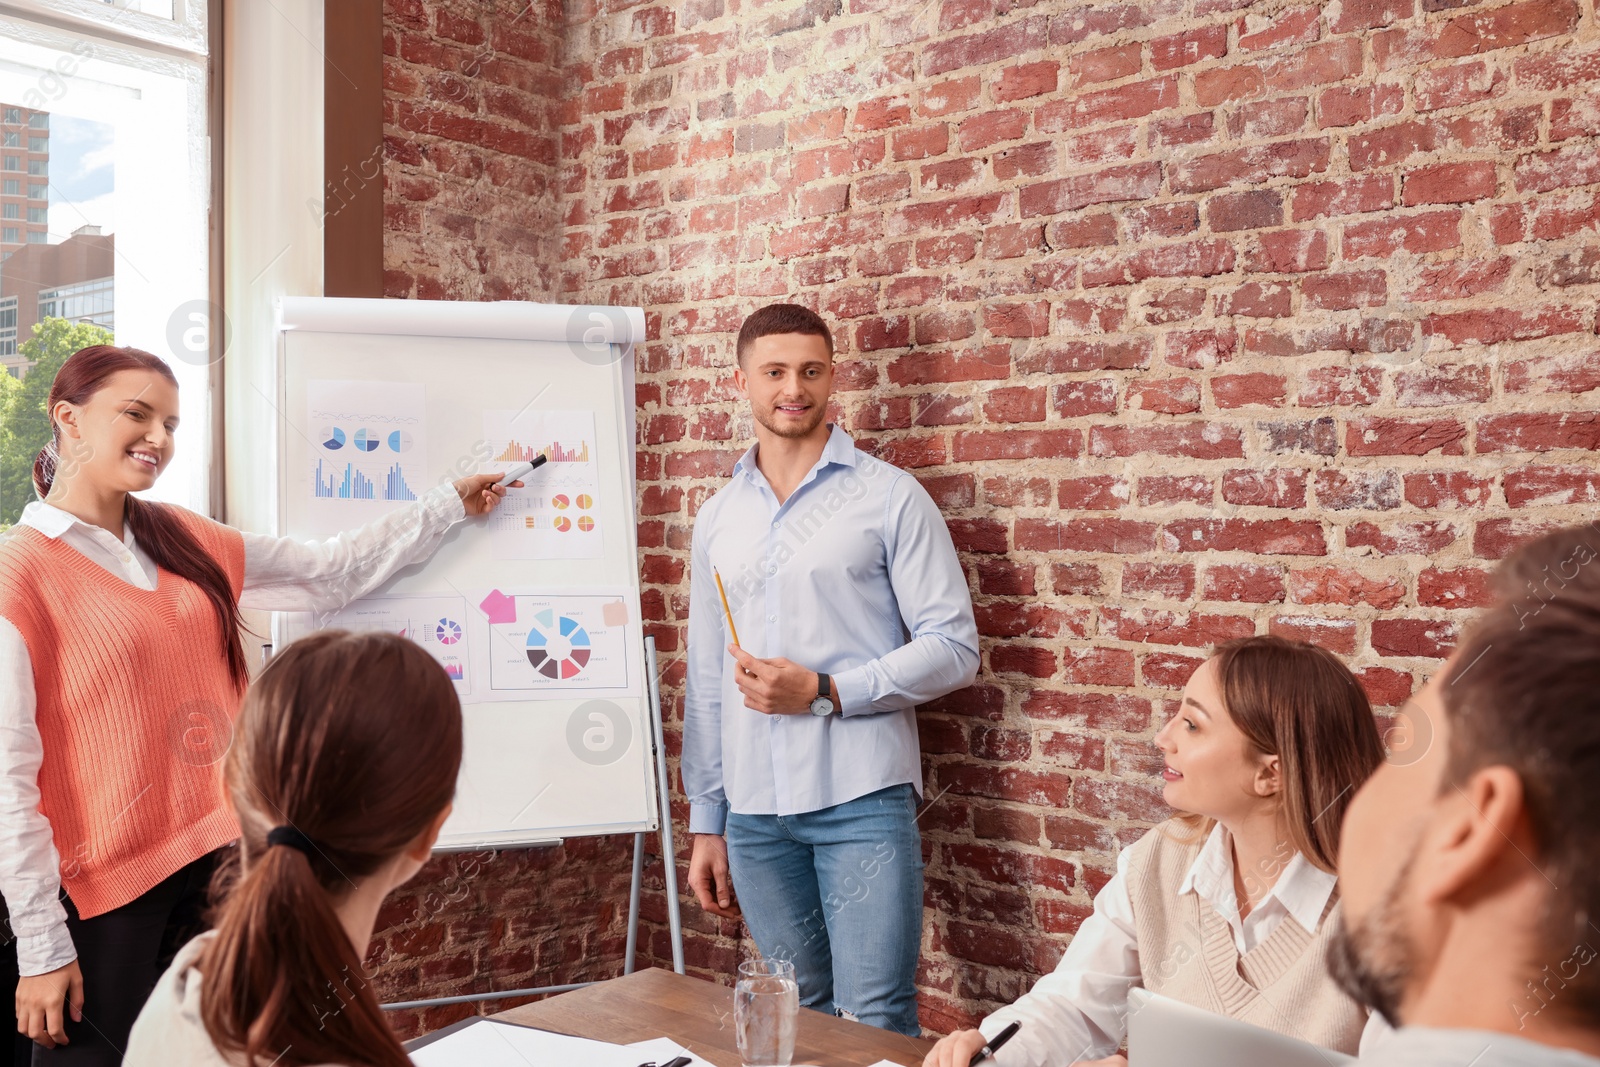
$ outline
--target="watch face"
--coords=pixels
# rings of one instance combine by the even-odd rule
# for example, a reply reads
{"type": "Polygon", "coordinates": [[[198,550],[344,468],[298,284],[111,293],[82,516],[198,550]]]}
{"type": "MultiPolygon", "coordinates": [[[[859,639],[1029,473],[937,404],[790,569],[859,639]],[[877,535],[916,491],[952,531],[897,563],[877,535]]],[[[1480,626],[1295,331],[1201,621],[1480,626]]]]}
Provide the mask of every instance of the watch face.
{"type": "Polygon", "coordinates": [[[814,715],[823,716],[832,714],[834,710],[833,702],[829,698],[819,697],[811,703],[811,710],[814,715]]]}

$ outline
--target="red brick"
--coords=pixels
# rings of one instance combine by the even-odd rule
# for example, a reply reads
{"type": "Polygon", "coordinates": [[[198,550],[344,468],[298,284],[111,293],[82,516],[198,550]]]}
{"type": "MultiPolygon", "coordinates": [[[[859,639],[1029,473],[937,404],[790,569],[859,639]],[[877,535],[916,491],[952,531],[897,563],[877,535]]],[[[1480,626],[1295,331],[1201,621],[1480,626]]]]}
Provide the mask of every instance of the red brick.
{"type": "Polygon", "coordinates": [[[1207,203],[1207,222],[1213,232],[1223,232],[1261,228],[1279,225],[1283,222],[1283,208],[1281,195],[1276,190],[1252,190],[1246,192],[1213,196],[1207,203]]]}
{"type": "Polygon", "coordinates": [[[1539,308],[1482,308],[1466,311],[1429,315],[1423,319],[1423,335],[1442,337],[1457,345],[1502,343],[1508,341],[1520,341],[1588,330],[1593,317],[1590,309],[1568,306],[1552,305],[1539,308]]]}
{"type": "Polygon", "coordinates": [[[1317,645],[1337,654],[1347,655],[1355,652],[1357,624],[1354,619],[1339,619],[1314,616],[1275,616],[1269,621],[1268,633],[1317,645]]]}
{"type": "Polygon", "coordinates": [[[1439,301],[1463,299],[1503,289],[1515,264],[1511,257],[1503,256],[1490,259],[1462,258],[1435,265],[1421,265],[1415,275],[1415,282],[1405,296],[1408,301],[1429,303],[1439,301]]]}
{"type": "Polygon", "coordinates": [[[1135,283],[1156,277],[1203,277],[1230,272],[1235,264],[1234,248],[1229,242],[1213,239],[1199,239],[1163,245],[1120,256],[1095,256],[1084,263],[1082,284],[1084,288],[1135,283]]]}
{"type": "Polygon", "coordinates": [[[1280,142],[1241,148],[1180,162],[1173,166],[1169,180],[1174,193],[1201,192],[1236,184],[1252,184],[1283,176],[1301,178],[1327,169],[1330,161],[1330,146],[1328,140],[1320,138],[1280,142]]]}
{"type": "Polygon", "coordinates": [[[1252,405],[1281,406],[1287,391],[1286,381],[1282,376],[1264,373],[1249,373],[1233,375],[1218,375],[1211,378],[1210,383],[1213,400],[1219,408],[1231,409],[1252,405]]]}
{"type": "Polygon", "coordinates": [[[1279,603],[1286,597],[1282,568],[1273,565],[1241,563],[1215,565],[1207,568],[1202,599],[1208,601],[1239,603],[1279,603]]]}
{"type": "Polygon", "coordinates": [[[1101,611],[1104,630],[1120,640],[1160,645],[1179,645],[1203,647],[1255,633],[1255,623],[1250,615],[1205,614],[1149,610],[1128,610],[1105,606],[1101,611]]]}
{"type": "Polygon", "coordinates": [[[1445,659],[1454,647],[1460,630],[1457,623],[1422,619],[1377,619],[1372,622],[1371,644],[1374,652],[1381,656],[1445,659]]]}
{"type": "Polygon", "coordinates": [[[1182,414],[1197,411],[1200,406],[1200,395],[1199,384],[1192,378],[1160,378],[1139,381],[1129,384],[1126,405],[1130,410],[1158,411],[1167,414],[1182,414]]]}
{"type": "Polygon", "coordinates": [[[1306,502],[1307,472],[1299,469],[1276,467],[1228,470],[1222,478],[1222,496],[1225,501],[1234,505],[1276,508],[1303,508],[1306,502]]]}
{"type": "Polygon", "coordinates": [[[1219,24],[1176,33],[1152,39],[1148,45],[1151,62],[1155,70],[1162,71],[1193,64],[1208,59],[1219,58],[1227,54],[1228,30],[1226,25],[1219,24]]]}
{"type": "Polygon", "coordinates": [[[1181,503],[1191,503],[1209,505],[1213,502],[1215,491],[1212,480],[1202,475],[1179,475],[1175,476],[1145,475],[1139,478],[1138,491],[1138,504],[1148,506],[1162,506],[1181,503]]]}
{"type": "MultiPolygon", "coordinates": [[[[1271,48],[1287,44],[1306,44],[1319,39],[1321,11],[1318,7],[1309,6],[1297,8],[1291,8],[1275,13],[1270,24],[1246,33],[1247,20],[1241,20],[1238,46],[1243,52],[1271,48]]],[[[1263,21],[1266,16],[1256,16],[1263,21]]]]}
{"type": "Polygon", "coordinates": [[[1129,242],[1140,242],[1155,238],[1174,238],[1184,236],[1197,231],[1199,227],[1199,204],[1193,201],[1181,201],[1172,203],[1132,206],[1123,211],[1123,222],[1129,242]]]}
{"type": "Polygon", "coordinates": [[[1418,507],[1433,510],[1449,510],[1478,507],[1488,501],[1493,491],[1493,479],[1461,471],[1431,471],[1408,474],[1405,479],[1405,501],[1418,507]]]}
{"type": "Polygon", "coordinates": [[[1292,291],[1289,285],[1282,283],[1249,282],[1230,291],[1217,293],[1216,314],[1220,317],[1280,318],[1289,316],[1291,312],[1292,291]]]}
{"type": "Polygon", "coordinates": [[[1375,28],[1410,18],[1414,12],[1414,0],[1342,0],[1335,17],[1331,20],[1329,28],[1332,33],[1340,34],[1375,28]]]}
{"type": "Polygon", "coordinates": [[[960,462],[1049,457],[1071,458],[1081,454],[1083,437],[1080,430],[1063,430],[1030,431],[1014,430],[990,432],[966,432],[953,435],[951,457],[955,462],[960,462]]]}
{"type": "Polygon", "coordinates": [[[1391,524],[1382,528],[1372,523],[1353,523],[1345,529],[1345,546],[1350,549],[1371,548],[1379,555],[1432,555],[1454,542],[1457,535],[1453,525],[1443,522],[1420,521],[1407,523],[1391,524]]]}
{"type": "Polygon", "coordinates": [[[1401,500],[1401,479],[1396,471],[1324,469],[1316,472],[1314,480],[1318,504],[1330,510],[1364,509],[1369,510],[1387,510],[1399,507],[1401,500]]]}
{"type": "Polygon", "coordinates": [[[1163,652],[1150,652],[1142,656],[1140,667],[1143,683],[1149,687],[1177,690],[1187,683],[1189,676],[1203,663],[1204,659],[1163,652]]]}
{"type": "Polygon", "coordinates": [[[1334,604],[1348,606],[1367,604],[1381,610],[1391,609],[1403,603],[1407,588],[1403,579],[1391,575],[1369,576],[1341,567],[1327,566],[1291,571],[1289,575],[1289,588],[1294,602],[1302,604],[1334,604]]]}
{"type": "Polygon", "coordinates": [[[1324,128],[1340,128],[1369,123],[1376,119],[1399,114],[1404,109],[1404,88],[1394,84],[1380,84],[1349,87],[1337,87],[1322,91],[1317,100],[1318,125],[1324,128]]]}
{"type": "Polygon", "coordinates": [[[1427,204],[1463,203],[1495,196],[1496,187],[1496,164],[1491,161],[1440,164],[1407,171],[1402,179],[1403,201],[1407,207],[1427,204]]]}
{"type": "Polygon", "coordinates": [[[1348,425],[1345,446],[1350,456],[1423,455],[1438,449],[1446,455],[1461,455],[1467,428],[1455,419],[1418,420],[1384,417],[1368,417],[1351,420],[1348,425]]]}
{"type": "Polygon", "coordinates": [[[1329,263],[1329,248],[1326,231],[1319,229],[1269,231],[1256,235],[1256,242],[1246,254],[1244,265],[1246,271],[1268,273],[1297,273],[1324,269],[1329,263]]]}
{"type": "Polygon", "coordinates": [[[1244,456],[1242,437],[1237,427],[1218,423],[1199,422],[1179,424],[1093,426],[1089,431],[1089,449],[1091,456],[1129,456],[1147,454],[1183,456],[1199,459],[1208,459],[1244,456]]]}
{"type": "Polygon", "coordinates": [[[1489,370],[1487,366],[1448,365],[1403,371],[1395,375],[1397,405],[1407,407],[1432,407],[1484,402],[1489,400],[1492,392],[1489,370]]]}
{"type": "MultiPolygon", "coordinates": [[[[1136,42],[1075,54],[1070,60],[1068,66],[1071,77],[1071,84],[1075,87],[1091,83],[1117,80],[1139,73],[1142,63],[1141,45],[1136,42]]],[[[1056,84],[1053,73],[1047,90],[1055,90],[1056,84]]]]}
{"type": "Polygon", "coordinates": [[[1088,381],[1062,383],[1052,387],[1051,404],[1054,410],[1064,418],[1071,418],[1094,414],[1108,414],[1116,411],[1116,383],[1114,379],[1107,378],[1088,381]]]}
{"type": "Polygon", "coordinates": [[[1476,422],[1477,447],[1479,452],[1542,451],[1569,448],[1592,450],[1600,447],[1600,412],[1575,412],[1522,413],[1481,417],[1476,422]]]}
{"type": "Polygon", "coordinates": [[[1419,572],[1417,599],[1419,606],[1450,608],[1483,608],[1493,603],[1491,576],[1487,570],[1469,567],[1450,569],[1431,567],[1419,572]]]}
{"type": "Polygon", "coordinates": [[[1321,525],[1317,522],[1282,519],[1264,520],[1242,519],[1197,519],[1168,522],[1161,530],[1161,546],[1168,552],[1220,551],[1243,551],[1268,555],[1324,555],[1327,549],[1321,525]]]}
{"type": "Polygon", "coordinates": [[[1387,276],[1383,270],[1369,270],[1308,276],[1299,283],[1307,305],[1325,310],[1346,310],[1363,307],[1384,305],[1388,299],[1387,276]]]}
{"type": "Polygon", "coordinates": [[[1505,75],[1501,70],[1481,60],[1470,60],[1464,62],[1417,71],[1414,76],[1413,90],[1417,111],[1423,112],[1476,103],[1491,99],[1505,82],[1505,75]]]}
{"type": "Polygon", "coordinates": [[[1013,536],[1017,550],[1110,552],[1115,553],[1147,552],[1154,548],[1156,527],[1154,523],[1112,518],[1085,518],[1061,522],[1045,519],[1016,519],[1013,536]]]}
{"type": "Polygon", "coordinates": [[[1103,579],[1098,567],[1089,563],[1053,563],[1051,568],[1052,582],[1052,591],[1057,595],[1069,596],[1074,595],[1096,596],[1101,593],[1103,586],[1103,579]]]}
{"type": "Polygon", "coordinates": [[[1367,222],[1346,224],[1342,251],[1345,259],[1352,259],[1370,256],[1388,256],[1401,250],[1417,254],[1447,250],[1460,244],[1461,214],[1459,210],[1448,210],[1400,217],[1390,217],[1367,222]]]}
{"type": "Polygon", "coordinates": [[[1058,485],[1058,505],[1061,510],[1117,510],[1127,503],[1129,496],[1126,481],[1111,475],[1095,475],[1077,478],[1063,479],[1058,485]]]}
{"type": "Polygon", "coordinates": [[[1074,211],[1092,204],[1143,199],[1156,195],[1161,185],[1161,168],[1159,163],[1143,163],[1113,168],[1023,187],[1017,195],[1021,216],[1025,218],[1074,211]]]}
{"type": "Polygon", "coordinates": [[[1309,101],[1303,96],[1244,103],[1233,108],[1228,115],[1228,130],[1235,140],[1261,140],[1295,134],[1304,129],[1309,111],[1309,101]]]}
{"type": "MultiPolygon", "coordinates": [[[[1186,600],[1193,595],[1195,585],[1195,570],[1192,564],[1162,564],[1143,562],[1130,562],[1123,567],[1121,591],[1124,597],[1186,600]]],[[[1131,662],[1130,658],[1130,681],[1116,684],[1131,684],[1131,662]]]]}
{"type": "Polygon", "coordinates": [[[1394,203],[1394,179],[1389,174],[1373,174],[1332,181],[1303,183],[1294,187],[1292,205],[1293,222],[1301,222],[1316,218],[1365,213],[1389,209],[1394,203]]]}
{"type": "Polygon", "coordinates": [[[1174,108],[1179,105],[1178,76],[1171,74],[1107,89],[1075,93],[1068,98],[1043,104],[1035,111],[1035,126],[1041,133],[1055,133],[1114,122],[1122,122],[1142,118],[1163,110],[1174,108]]]}

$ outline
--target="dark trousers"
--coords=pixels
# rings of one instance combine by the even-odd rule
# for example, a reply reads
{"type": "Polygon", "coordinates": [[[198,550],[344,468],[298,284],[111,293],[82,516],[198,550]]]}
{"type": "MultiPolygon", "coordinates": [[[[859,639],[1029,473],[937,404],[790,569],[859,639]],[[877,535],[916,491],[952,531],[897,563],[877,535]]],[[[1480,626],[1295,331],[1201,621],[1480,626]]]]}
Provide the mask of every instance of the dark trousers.
{"type": "Polygon", "coordinates": [[[32,1067],[114,1067],[121,1063],[131,1027],[156,983],[181,947],[204,929],[210,881],[219,855],[213,852],[190,863],[130,903],[90,919],[80,919],[70,899],[63,893],[68,926],[84,978],[83,1022],[73,1022],[69,1011],[64,1025],[71,1043],[50,1050],[35,1044],[32,1050],[32,1067]]]}

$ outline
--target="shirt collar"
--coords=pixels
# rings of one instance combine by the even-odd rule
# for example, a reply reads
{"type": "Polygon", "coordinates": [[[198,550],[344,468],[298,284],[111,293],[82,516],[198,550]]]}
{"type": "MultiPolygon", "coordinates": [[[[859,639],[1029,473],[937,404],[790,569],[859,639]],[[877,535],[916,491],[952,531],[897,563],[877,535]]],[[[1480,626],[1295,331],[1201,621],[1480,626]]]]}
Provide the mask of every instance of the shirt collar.
{"type": "MultiPolygon", "coordinates": [[[[1274,897],[1304,930],[1314,933],[1337,881],[1335,874],[1318,869],[1297,850],[1269,892],[1257,904],[1257,910],[1274,897]]],[[[1223,914],[1238,914],[1238,903],[1235,891],[1231,835],[1217,822],[1179,887],[1179,894],[1195,892],[1223,914]]]]}
{"type": "MultiPolygon", "coordinates": [[[[820,458],[812,469],[814,473],[831,464],[836,463],[854,468],[857,464],[857,452],[852,439],[838,424],[830,424],[830,434],[820,458]]],[[[753,444],[744,452],[736,463],[733,471],[735,475],[742,473],[751,478],[761,477],[756,461],[758,445],[753,444]]]]}
{"type": "MultiPolygon", "coordinates": [[[[79,526],[92,535],[100,535],[115,541],[114,535],[104,529],[85,522],[68,512],[42,501],[35,500],[26,505],[19,522],[29,526],[50,538],[58,539],[75,526],[79,526]]],[[[123,544],[131,545],[133,538],[132,530],[125,525],[123,544]]]]}

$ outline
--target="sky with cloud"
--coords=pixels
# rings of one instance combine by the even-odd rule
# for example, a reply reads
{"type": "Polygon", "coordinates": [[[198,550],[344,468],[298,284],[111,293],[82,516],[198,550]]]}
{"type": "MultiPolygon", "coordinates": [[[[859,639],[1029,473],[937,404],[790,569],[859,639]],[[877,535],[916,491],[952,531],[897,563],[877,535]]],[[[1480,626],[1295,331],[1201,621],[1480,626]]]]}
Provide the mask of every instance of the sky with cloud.
{"type": "Polygon", "coordinates": [[[106,234],[115,232],[114,201],[114,128],[109,124],[54,113],[51,117],[50,144],[50,183],[48,217],[49,241],[55,243],[65,240],[74,229],[86,224],[98,224],[106,234]]]}

